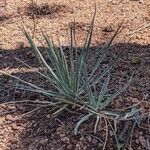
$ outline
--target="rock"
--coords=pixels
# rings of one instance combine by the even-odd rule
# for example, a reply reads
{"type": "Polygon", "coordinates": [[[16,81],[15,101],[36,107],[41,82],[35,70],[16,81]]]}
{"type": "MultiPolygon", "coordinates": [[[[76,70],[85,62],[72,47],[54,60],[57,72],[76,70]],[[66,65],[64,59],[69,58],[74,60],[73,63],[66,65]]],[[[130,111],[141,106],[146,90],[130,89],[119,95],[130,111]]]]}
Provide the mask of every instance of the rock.
{"type": "Polygon", "coordinates": [[[72,144],[68,144],[67,149],[72,149],[73,145],[72,147],[72,144]]]}
{"type": "Polygon", "coordinates": [[[139,150],[142,150],[142,148],[140,147],[136,148],[139,150]]]}
{"type": "Polygon", "coordinates": [[[143,134],[142,130],[141,132],[140,130],[139,135],[142,136],[143,134]]]}
{"type": "Polygon", "coordinates": [[[6,121],[12,121],[13,120],[11,115],[7,115],[6,117],[6,121]]]}
{"type": "Polygon", "coordinates": [[[137,144],[139,144],[139,140],[137,139],[135,140],[137,144]]]}
{"type": "Polygon", "coordinates": [[[92,144],[97,145],[98,141],[97,139],[93,138],[92,140],[92,144]]]}
{"type": "Polygon", "coordinates": [[[19,128],[16,124],[12,124],[11,126],[12,130],[18,130],[19,128]]]}
{"type": "Polygon", "coordinates": [[[51,118],[51,115],[49,114],[45,117],[49,119],[51,118]]]}
{"type": "Polygon", "coordinates": [[[149,57],[145,57],[143,61],[145,62],[143,63],[147,65],[150,64],[150,60],[149,57]]]}
{"type": "Polygon", "coordinates": [[[88,141],[91,142],[92,139],[91,136],[87,136],[88,141]]]}
{"type": "Polygon", "coordinates": [[[143,136],[139,136],[139,138],[138,138],[141,144],[145,149],[146,146],[146,141],[144,137],[143,136]]]}
{"type": "Polygon", "coordinates": [[[40,144],[44,145],[48,143],[48,139],[46,137],[44,140],[43,138],[40,142],[40,144]]]}
{"type": "Polygon", "coordinates": [[[135,150],[131,147],[129,147],[128,150],[135,150]]]}
{"type": "Polygon", "coordinates": [[[60,138],[62,138],[66,136],[66,135],[62,133],[61,135],[60,133],[60,138]]]}
{"type": "Polygon", "coordinates": [[[133,57],[131,60],[131,64],[135,65],[141,63],[141,59],[137,57],[133,57]]]}
{"type": "Polygon", "coordinates": [[[35,149],[35,146],[31,143],[28,148],[28,150],[32,150],[35,149]]]}
{"type": "Polygon", "coordinates": [[[69,138],[64,136],[64,137],[61,138],[61,141],[65,142],[69,142],[69,138]]]}

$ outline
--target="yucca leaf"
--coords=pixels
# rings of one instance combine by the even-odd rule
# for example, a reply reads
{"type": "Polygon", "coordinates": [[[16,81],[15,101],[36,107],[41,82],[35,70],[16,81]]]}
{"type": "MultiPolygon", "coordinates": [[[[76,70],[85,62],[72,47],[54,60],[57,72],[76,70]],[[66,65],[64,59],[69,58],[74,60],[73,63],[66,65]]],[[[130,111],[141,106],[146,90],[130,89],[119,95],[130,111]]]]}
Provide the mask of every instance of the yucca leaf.
{"type": "MultiPolygon", "coordinates": [[[[100,105],[101,107],[102,103],[102,101],[105,100],[105,95],[107,94],[109,81],[110,81],[110,73],[108,73],[108,76],[103,85],[99,94],[96,108],[98,111],[99,107],[100,107],[100,110],[101,108],[100,105]]],[[[106,99],[107,99],[107,98],[106,97],[106,99]]]]}
{"type": "MultiPolygon", "coordinates": [[[[47,51],[49,58],[49,59],[51,62],[54,68],[55,66],[55,69],[60,69],[58,67],[58,57],[55,52],[51,42],[47,35],[46,36],[43,32],[43,35],[47,44],[48,48],[47,47],[47,51]]],[[[56,70],[58,71],[60,70],[56,70]]]]}
{"type": "Polygon", "coordinates": [[[131,84],[133,76],[133,74],[132,74],[128,82],[118,91],[110,96],[107,100],[103,102],[102,107],[102,109],[109,105],[114,99],[124,91],[125,91],[130,84],[131,84]]]}
{"type": "Polygon", "coordinates": [[[94,134],[96,134],[98,123],[101,122],[101,116],[97,116],[96,118],[96,122],[94,128],[94,134]]]}
{"type": "Polygon", "coordinates": [[[81,84],[81,79],[83,75],[83,72],[84,60],[82,53],[79,57],[79,58],[76,63],[77,63],[76,66],[75,71],[75,75],[76,79],[75,77],[76,85],[76,91],[80,92],[79,91],[82,90],[82,88],[79,90],[79,89],[81,85],[80,82],[81,84]]]}
{"type": "Polygon", "coordinates": [[[45,66],[55,79],[56,80],[60,81],[59,80],[58,77],[56,75],[50,67],[46,62],[44,58],[40,52],[37,47],[34,43],[31,37],[26,31],[23,27],[22,30],[28,40],[32,47],[32,49],[34,52],[34,53],[37,57],[41,63],[42,64],[45,66]]]}
{"type": "Polygon", "coordinates": [[[43,35],[45,39],[48,46],[49,57],[51,61],[51,62],[55,68],[56,69],[56,73],[59,79],[58,86],[60,83],[60,85],[65,93],[68,93],[68,89],[67,91],[65,86],[64,88],[64,85],[68,86],[70,89],[70,79],[68,67],[67,61],[64,54],[63,49],[64,48],[60,47],[60,52],[57,52],[56,54],[56,50],[54,50],[53,46],[55,45],[53,44],[52,43],[49,39],[47,35],[46,37],[43,32],[43,35]]]}
{"type": "Polygon", "coordinates": [[[78,79],[76,75],[75,71],[77,71],[76,69],[77,65],[76,63],[78,58],[77,55],[77,49],[78,48],[74,47],[74,43],[76,47],[75,38],[75,21],[74,24],[71,24],[70,29],[70,69],[71,67],[70,71],[71,83],[72,90],[75,92],[77,92],[77,84],[76,86],[77,82],[76,80],[78,79]],[[73,59],[75,58],[75,60],[73,59]],[[74,56],[75,54],[75,57],[74,56]]]}
{"type": "Polygon", "coordinates": [[[96,108],[97,107],[98,95],[98,90],[96,89],[96,85],[93,85],[93,90],[92,88],[93,92],[92,90],[93,94],[93,101],[92,104],[93,102],[93,107],[96,108]]]}
{"type": "Polygon", "coordinates": [[[133,114],[133,116],[135,120],[135,121],[139,127],[140,127],[140,126],[142,119],[142,118],[140,114],[139,109],[134,106],[133,108],[132,106],[132,111],[136,113],[133,114]]]}
{"type": "Polygon", "coordinates": [[[62,46],[60,49],[61,53],[61,55],[62,63],[61,61],[62,65],[61,67],[62,71],[61,72],[63,76],[63,79],[68,87],[70,88],[70,79],[69,68],[68,70],[69,67],[67,63],[67,61],[65,55],[63,51],[63,50],[62,46]]]}
{"type": "Polygon", "coordinates": [[[65,109],[66,109],[68,105],[64,104],[64,105],[52,114],[52,116],[55,116],[59,114],[65,109]]]}
{"type": "Polygon", "coordinates": [[[130,122],[126,122],[125,126],[124,127],[124,128],[120,134],[118,138],[118,141],[117,146],[118,150],[121,150],[129,140],[130,138],[132,127],[131,128],[131,123],[130,122]]]}
{"type": "MultiPolygon", "coordinates": [[[[39,91],[39,93],[43,93],[44,95],[53,96],[57,96],[53,93],[56,93],[51,91],[48,92],[42,88],[41,88],[36,85],[21,79],[13,75],[9,74],[5,72],[1,72],[3,73],[0,72],[1,74],[4,74],[13,78],[29,86],[33,88],[34,91],[39,91]]],[[[30,89],[28,90],[33,90],[31,89],[30,89]]],[[[25,87],[24,88],[25,90],[25,87]]],[[[59,94],[58,93],[58,95],[59,95],[59,94]]]]}
{"type": "Polygon", "coordinates": [[[90,105],[93,106],[94,106],[94,100],[95,102],[94,97],[94,95],[89,84],[88,78],[86,65],[84,63],[84,69],[83,67],[84,71],[83,69],[84,73],[84,79],[85,77],[84,81],[85,79],[86,90],[88,93],[89,98],[90,102],[90,105]]]}
{"type": "Polygon", "coordinates": [[[50,40],[47,35],[46,35],[42,32],[48,47],[48,49],[47,50],[50,61],[55,69],[56,70],[55,74],[56,73],[59,79],[60,79],[58,83],[59,84],[61,79],[62,82],[63,80],[62,73],[60,69],[61,68],[60,65],[62,65],[61,58],[59,53],[56,53],[56,50],[54,50],[54,46],[50,40]]]}
{"type": "Polygon", "coordinates": [[[97,56],[98,58],[99,56],[98,60],[96,60],[96,63],[92,70],[92,71],[89,78],[93,78],[91,77],[93,76],[95,72],[98,68],[99,67],[101,62],[102,62],[106,55],[109,50],[110,47],[115,37],[116,37],[120,30],[121,26],[122,25],[120,25],[115,33],[108,43],[108,44],[105,45],[101,50],[102,51],[98,51],[98,52],[95,56],[94,58],[96,59],[97,56]]]}
{"type": "Polygon", "coordinates": [[[54,92],[49,90],[47,91],[43,89],[44,90],[39,89],[41,90],[36,89],[32,89],[28,87],[29,88],[21,87],[17,87],[17,89],[29,91],[37,93],[42,94],[49,97],[54,97],[57,101],[57,97],[58,98],[63,96],[58,92],[54,92]]]}
{"type": "Polygon", "coordinates": [[[74,35],[73,31],[73,27],[71,24],[70,29],[70,51],[69,49],[70,53],[70,61],[71,71],[73,74],[74,70],[74,62],[73,64],[74,60],[74,52],[73,48],[74,50],[73,45],[73,37],[74,39],[73,33],[74,35]]]}
{"type": "MultiPolygon", "coordinates": [[[[27,67],[31,69],[33,69],[31,66],[21,60],[17,58],[15,58],[17,61],[21,63],[27,67]]],[[[50,80],[49,76],[48,76],[44,74],[39,71],[36,70],[35,72],[36,72],[44,78],[48,80],[50,80]]],[[[43,68],[42,67],[42,69],[43,69],[43,68]]],[[[54,80],[53,81],[54,83],[54,80]]]]}
{"type": "Polygon", "coordinates": [[[80,119],[80,120],[75,127],[74,132],[75,136],[76,135],[78,134],[79,126],[84,122],[88,120],[88,119],[94,114],[90,113],[86,115],[80,119]]]}
{"type": "Polygon", "coordinates": [[[109,64],[107,68],[105,69],[104,70],[101,74],[99,78],[99,75],[98,78],[97,76],[95,80],[93,77],[90,81],[91,82],[91,86],[96,83],[97,83],[101,80],[104,75],[106,75],[106,74],[112,67],[116,62],[120,56],[122,54],[123,50],[121,50],[113,61],[109,64]]]}
{"type": "Polygon", "coordinates": [[[89,49],[91,42],[92,36],[94,25],[95,18],[96,14],[96,5],[95,8],[94,12],[90,26],[89,30],[87,34],[84,46],[83,50],[86,54],[85,55],[85,59],[89,54],[89,49]]]}
{"type": "Polygon", "coordinates": [[[126,114],[124,118],[126,119],[129,118],[133,117],[135,120],[135,116],[134,115],[138,113],[140,110],[141,109],[136,109],[138,108],[134,109],[136,108],[132,109],[131,110],[131,111],[127,113],[126,114]]]}
{"type": "Polygon", "coordinates": [[[75,60],[79,59],[78,58],[78,54],[77,53],[78,49],[77,48],[76,37],[75,24],[75,18],[74,21],[72,28],[73,32],[73,35],[74,44],[75,52],[75,60]]]}
{"type": "Polygon", "coordinates": [[[121,115],[119,112],[107,111],[102,111],[104,115],[105,115],[114,120],[114,119],[118,119],[121,115]]]}

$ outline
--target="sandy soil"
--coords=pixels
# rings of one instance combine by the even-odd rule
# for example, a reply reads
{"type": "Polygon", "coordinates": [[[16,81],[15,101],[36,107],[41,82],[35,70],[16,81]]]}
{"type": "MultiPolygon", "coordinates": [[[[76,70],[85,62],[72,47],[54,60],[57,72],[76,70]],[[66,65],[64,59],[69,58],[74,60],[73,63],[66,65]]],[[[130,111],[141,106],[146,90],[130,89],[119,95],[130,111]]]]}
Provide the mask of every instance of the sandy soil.
{"type": "MultiPolygon", "coordinates": [[[[115,40],[108,56],[108,59],[116,54],[119,50],[124,49],[124,51],[113,71],[114,78],[110,86],[112,90],[123,84],[127,80],[118,80],[126,73],[130,73],[135,70],[135,76],[133,84],[129,88],[123,95],[117,98],[111,106],[117,110],[140,103],[139,106],[143,112],[149,112],[150,108],[150,51],[150,0],[96,0],[92,1],[88,0],[57,0],[59,1],[52,0],[0,0],[0,69],[13,73],[24,79],[34,82],[42,86],[46,84],[39,76],[34,73],[34,69],[37,69],[38,67],[35,57],[31,54],[29,45],[18,26],[24,25],[31,34],[39,47],[43,46],[41,42],[43,39],[41,35],[40,28],[53,38],[56,43],[58,42],[57,38],[58,36],[63,46],[68,46],[68,38],[67,36],[69,24],[75,20],[76,24],[78,46],[82,46],[85,35],[94,10],[95,2],[97,6],[97,11],[92,43],[91,48],[93,52],[97,44],[101,45],[109,40],[121,22],[124,21],[123,26],[124,30],[120,34],[115,40]],[[33,70],[28,69],[16,61],[16,57],[33,66],[33,70]],[[33,1],[36,3],[33,5],[33,1]]],[[[74,136],[73,131],[74,126],[78,119],[79,115],[77,114],[69,114],[66,112],[58,117],[58,118],[51,121],[50,115],[51,108],[43,108],[31,114],[25,114],[29,111],[39,106],[29,106],[25,104],[23,105],[0,105],[0,150],[64,150],[68,149],[83,150],[95,150],[102,149],[105,135],[105,129],[101,131],[99,127],[97,134],[93,136],[92,132],[94,123],[94,119],[90,119],[88,123],[83,125],[81,129],[82,135],[74,136]]],[[[19,100],[27,100],[46,99],[44,96],[24,91],[20,91],[8,85],[14,81],[8,77],[0,76],[0,102],[3,102],[19,100]]],[[[144,118],[140,127],[135,126],[132,139],[127,144],[125,149],[132,150],[148,150],[148,143],[150,143],[150,139],[149,118],[144,118]]],[[[116,150],[114,137],[110,131],[106,147],[107,150],[116,150]]],[[[120,122],[118,125],[118,133],[120,133],[126,123],[120,122]]]]}

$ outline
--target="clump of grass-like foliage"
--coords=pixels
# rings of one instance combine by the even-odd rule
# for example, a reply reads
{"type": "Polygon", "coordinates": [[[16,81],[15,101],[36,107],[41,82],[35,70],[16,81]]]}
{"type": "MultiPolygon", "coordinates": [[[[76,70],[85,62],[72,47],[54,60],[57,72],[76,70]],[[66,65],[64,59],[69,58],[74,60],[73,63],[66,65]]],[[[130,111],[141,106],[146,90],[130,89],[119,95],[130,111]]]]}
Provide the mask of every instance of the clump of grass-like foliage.
{"type": "MultiPolygon", "coordinates": [[[[109,49],[114,39],[120,31],[121,25],[117,30],[113,36],[108,43],[103,46],[103,48],[98,47],[96,55],[91,59],[89,56],[90,51],[90,47],[96,11],[95,11],[89,28],[83,48],[78,52],[75,41],[75,26],[73,25],[70,26],[70,41],[69,56],[65,55],[63,47],[60,44],[60,48],[56,47],[52,39],[50,39],[43,31],[42,33],[47,45],[46,50],[48,57],[49,62],[48,63],[41,53],[29,34],[24,27],[20,27],[22,31],[26,37],[32,48],[32,51],[43,69],[43,72],[37,72],[53,87],[51,90],[47,90],[27,81],[25,81],[17,77],[10,74],[6,74],[20,81],[26,85],[21,85],[18,88],[35,92],[43,94],[50,97],[50,102],[46,103],[58,108],[51,114],[55,116],[63,111],[63,110],[72,108],[69,106],[75,106],[83,109],[85,113],[82,117],[77,123],[74,130],[75,135],[78,134],[80,125],[94,115],[96,117],[96,121],[94,131],[95,133],[99,121],[103,118],[105,121],[110,123],[108,119],[113,120],[116,126],[117,119],[125,119],[129,120],[135,117],[134,114],[138,113],[138,109],[133,109],[132,111],[127,113],[123,115],[118,112],[107,110],[107,108],[113,100],[125,90],[130,84],[132,80],[132,75],[129,80],[123,87],[113,94],[109,93],[108,87],[110,80],[111,69],[115,63],[118,59],[122,52],[121,50],[116,57],[101,71],[97,71],[100,67],[102,62],[109,51],[109,49]],[[90,65],[93,64],[93,66],[90,65]]],[[[117,137],[116,138],[117,144],[119,144],[117,137]]],[[[115,126],[114,131],[115,133],[115,126]]]]}

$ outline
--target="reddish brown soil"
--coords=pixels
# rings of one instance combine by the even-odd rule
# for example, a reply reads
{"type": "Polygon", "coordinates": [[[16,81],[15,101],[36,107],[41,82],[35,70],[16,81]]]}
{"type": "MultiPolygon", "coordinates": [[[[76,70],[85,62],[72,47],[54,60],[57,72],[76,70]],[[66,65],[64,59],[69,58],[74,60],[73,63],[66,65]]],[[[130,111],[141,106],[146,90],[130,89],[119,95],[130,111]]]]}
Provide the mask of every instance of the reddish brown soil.
{"type": "MultiPolygon", "coordinates": [[[[64,46],[68,46],[68,40],[66,30],[68,33],[68,26],[75,18],[76,24],[78,47],[82,46],[85,36],[94,8],[95,2],[97,5],[97,11],[93,38],[93,42],[91,46],[92,54],[98,43],[100,45],[106,42],[113,34],[120,23],[124,20],[123,27],[124,29],[116,39],[105,62],[105,63],[120,50],[124,49],[123,53],[119,59],[112,73],[113,79],[109,88],[115,90],[124,84],[127,80],[125,78],[119,79],[126,73],[130,74],[133,70],[135,73],[134,81],[125,93],[116,99],[110,107],[116,110],[124,111],[124,108],[140,103],[139,106],[143,112],[148,113],[150,109],[149,99],[150,101],[150,25],[150,0],[145,0],[141,1],[135,0],[97,0],[93,1],[89,0],[58,0],[57,2],[53,0],[34,0],[36,5],[29,0],[0,0],[0,69],[12,73],[24,79],[42,86],[46,86],[45,82],[38,75],[34,73],[34,69],[38,68],[37,62],[34,56],[31,54],[29,46],[18,26],[22,24],[28,29],[39,47],[42,49],[43,45],[39,41],[43,40],[40,31],[39,27],[43,29],[48,35],[53,37],[54,40],[57,44],[57,35],[64,46]],[[32,70],[25,67],[16,61],[16,57],[33,66],[32,70]]],[[[80,114],[71,114],[67,112],[52,120],[50,114],[52,108],[48,107],[39,109],[39,110],[31,114],[25,114],[28,112],[40,106],[23,104],[19,105],[0,105],[0,150],[64,150],[68,149],[83,150],[93,150],[102,149],[105,138],[105,129],[98,128],[97,135],[92,134],[95,119],[91,119],[85,124],[81,128],[82,135],[74,136],[73,131],[74,127],[79,118],[80,114]]],[[[46,100],[46,97],[29,92],[19,90],[9,86],[14,80],[5,76],[0,76],[0,102],[27,100],[46,100]]],[[[149,118],[143,118],[141,127],[135,127],[132,139],[127,144],[125,149],[132,150],[148,150],[148,143],[150,143],[150,135],[149,118]]],[[[110,131],[106,146],[106,149],[111,150],[116,150],[114,137],[110,131]]],[[[118,135],[124,127],[125,122],[120,122],[118,125],[118,135]]]]}

